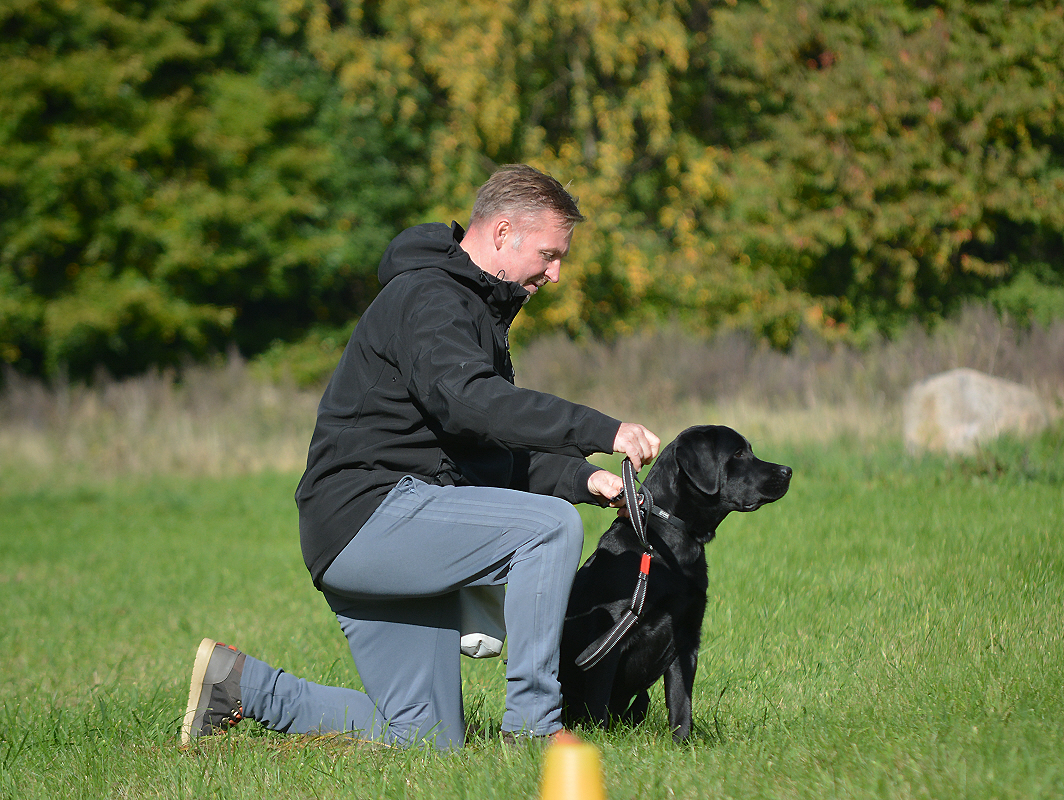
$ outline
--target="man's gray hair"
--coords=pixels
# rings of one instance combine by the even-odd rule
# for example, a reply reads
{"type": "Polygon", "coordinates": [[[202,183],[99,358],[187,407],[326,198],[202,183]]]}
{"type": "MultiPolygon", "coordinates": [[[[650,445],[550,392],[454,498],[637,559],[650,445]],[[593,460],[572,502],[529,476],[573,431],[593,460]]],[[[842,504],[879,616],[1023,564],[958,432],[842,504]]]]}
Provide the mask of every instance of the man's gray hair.
{"type": "Polygon", "coordinates": [[[470,227],[490,220],[500,214],[511,214],[525,221],[544,211],[554,212],[570,230],[585,219],[578,209],[577,202],[557,180],[530,166],[519,164],[511,164],[499,168],[478,191],[471,214],[470,227]]]}

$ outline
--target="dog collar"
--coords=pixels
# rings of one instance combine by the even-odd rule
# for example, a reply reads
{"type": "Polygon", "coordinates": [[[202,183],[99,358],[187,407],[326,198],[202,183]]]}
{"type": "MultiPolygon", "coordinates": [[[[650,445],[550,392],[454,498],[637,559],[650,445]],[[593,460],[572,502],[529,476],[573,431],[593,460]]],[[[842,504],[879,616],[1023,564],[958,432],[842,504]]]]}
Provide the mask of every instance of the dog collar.
{"type": "Polygon", "coordinates": [[[649,500],[649,513],[682,532],[686,532],[687,526],[683,520],[670,513],[658,506],[654,505],[649,490],[643,489],[649,500]]]}

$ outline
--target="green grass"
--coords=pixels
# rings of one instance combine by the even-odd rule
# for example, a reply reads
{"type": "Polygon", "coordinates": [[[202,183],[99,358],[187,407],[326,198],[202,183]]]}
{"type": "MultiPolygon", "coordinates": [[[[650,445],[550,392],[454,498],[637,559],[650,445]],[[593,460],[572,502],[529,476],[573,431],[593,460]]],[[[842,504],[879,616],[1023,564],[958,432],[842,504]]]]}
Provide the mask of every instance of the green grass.
{"type": "MultiPolygon", "coordinates": [[[[1046,798],[1064,795],[1064,497],[1056,438],[1018,454],[1014,445],[965,463],[909,459],[895,446],[846,443],[776,446],[755,442],[760,455],[795,467],[794,487],[785,499],[754,514],[730,516],[709,548],[710,591],[695,695],[696,733],[684,747],[670,744],[659,687],[645,727],[580,733],[599,747],[610,798],[848,797],[1046,798]]],[[[5,473],[0,490],[0,797],[222,797],[227,798],[536,797],[541,755],[536,749],[510,751],[491,737],[502,715],[504,684],[501,661],[465,662],[467,715],[479,733],[461,753],[410,752],[269,734],[247,722],[231,734],[183,751],[176,742],[192,657],[202,635],[215,636],[309,679],[358,686],[342,635],[301,565],[293,500],[295,474],[261,474],[222,480],[178,477],[46,483],[5,473]]],[[[592,535],[606,528],[610,513],[589,508],[584,515],[592,535]]]]}

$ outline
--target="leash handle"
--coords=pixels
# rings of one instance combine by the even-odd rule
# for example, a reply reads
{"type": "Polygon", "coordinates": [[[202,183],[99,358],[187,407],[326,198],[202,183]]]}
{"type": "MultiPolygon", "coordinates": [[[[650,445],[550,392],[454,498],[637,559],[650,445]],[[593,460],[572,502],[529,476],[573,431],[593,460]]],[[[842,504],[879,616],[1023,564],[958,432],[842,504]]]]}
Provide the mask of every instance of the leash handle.
{"type": "Polygon", "coordinates": [[[626,505],[630,520],[645,551],[650,551],[646,533],[645,520],[641,506],[642,494],[635,486],[635,472],[634,465],[627,456],[622,463],[622,476],[626,505]]]}

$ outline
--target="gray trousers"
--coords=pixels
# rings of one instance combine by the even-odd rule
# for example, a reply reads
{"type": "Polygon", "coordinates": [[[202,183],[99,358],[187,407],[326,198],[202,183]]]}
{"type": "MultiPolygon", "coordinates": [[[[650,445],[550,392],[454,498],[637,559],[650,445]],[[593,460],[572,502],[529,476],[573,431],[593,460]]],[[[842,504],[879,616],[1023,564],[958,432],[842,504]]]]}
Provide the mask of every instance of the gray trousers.
{"type": "Polygon", "coordinates": [[[429,741],[444,749],[464,744],[464,720],[461,685],[458,588],[508,583],[504,612],[508,637],[507,694],[502,730],[542,735],[560,730],[559,646],[566,605],[582,547],[584,527],[574,506],[557,498],[489,487],[438,487],[408,477],[403,479],[323,575],[323,591],[347,638],[365,692],[309,683],[248,656],[240,682],[245,715],[272,729],[296,733],[356,732],[361,736],[409,746],[429,741]]]}

